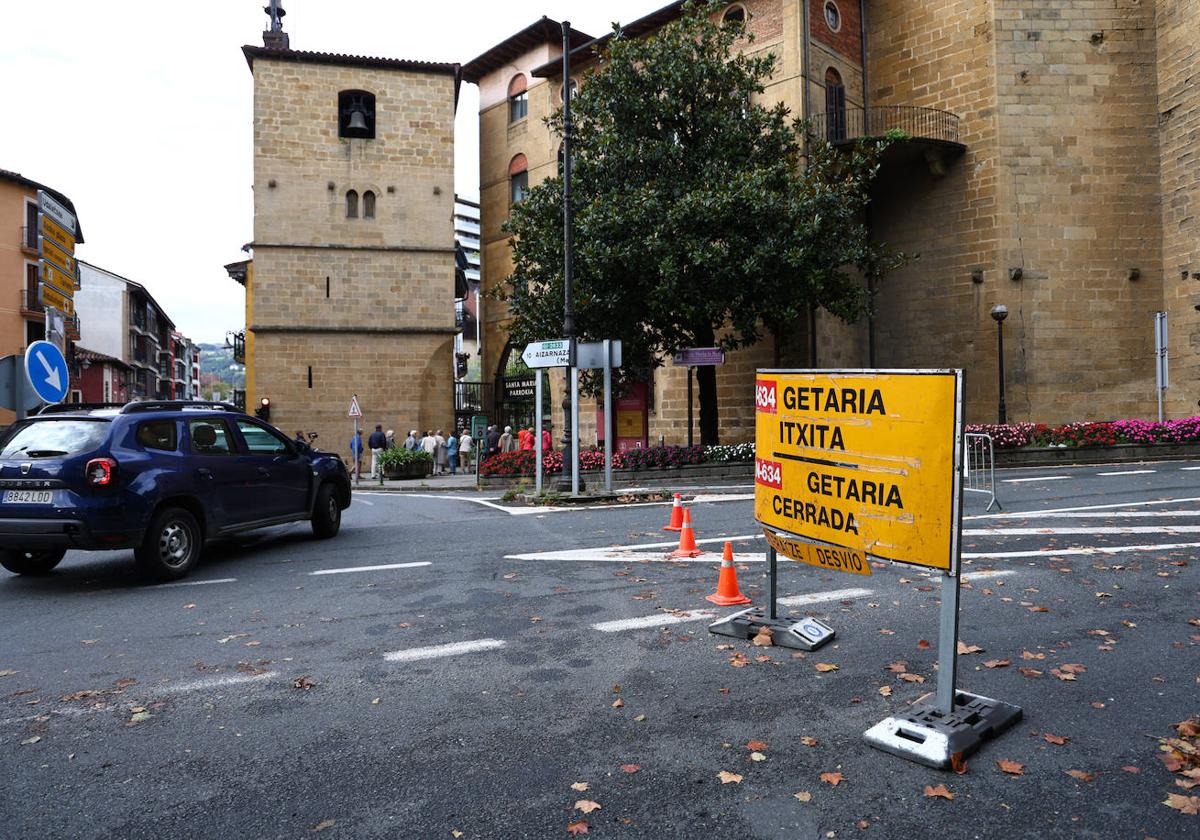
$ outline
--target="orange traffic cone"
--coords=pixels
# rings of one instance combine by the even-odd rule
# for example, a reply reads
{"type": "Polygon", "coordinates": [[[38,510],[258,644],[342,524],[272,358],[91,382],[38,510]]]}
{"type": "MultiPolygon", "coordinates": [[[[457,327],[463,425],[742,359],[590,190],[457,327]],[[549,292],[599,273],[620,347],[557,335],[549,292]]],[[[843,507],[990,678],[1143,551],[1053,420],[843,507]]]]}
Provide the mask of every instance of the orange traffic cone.
{"type": "Polygon", "coordinates": [[[681,500],[681,495],[675,492],[671,516],[670,524],[662,529],[666,531],[678,532],[682,530],[683,514],[683,510],[681,500]]]}
{"type": "Polygon", "coordinates": [[[679,547],[670,556],[679,558],[700,556],[703,552],[697,548],[691,517],[690,508],[683,507],[683,519],[681,527],[679,547]]]}
{"type": "Polygon", "coordinates": [[[727,606],[751,603],[751,599],[741,594],[733,561],[732,542],[726,542],[722,559],[718,584],[716,593],[705,598],[709,601],[722,606],[727,606]]]}

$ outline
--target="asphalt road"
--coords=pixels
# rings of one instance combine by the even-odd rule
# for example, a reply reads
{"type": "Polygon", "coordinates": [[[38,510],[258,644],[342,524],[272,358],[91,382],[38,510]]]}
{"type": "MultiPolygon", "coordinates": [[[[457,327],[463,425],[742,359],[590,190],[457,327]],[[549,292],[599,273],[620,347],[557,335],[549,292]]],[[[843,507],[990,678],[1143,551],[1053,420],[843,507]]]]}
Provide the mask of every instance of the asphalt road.
{"type": "MultiPolygon", "coordinates": [[[[999,476],[1003,513],[984,514],[981,499],[968,496],[960,639],[983,650],[960,657],[959,687],[1023,706],[1025,719],[970,759],[966,775],[933,770],[875,750],[862,741],[862,731],[935,687],[938,582],[919,568],[890,564],[863,578],[781,563],[780,596],[809,598],[784,610],[823,617],[838,630],[835,642],[804,657],[708,634],[706,624],[721,538],[754,536],[749,487],[694,505],[697,533],[711,553],[695,563],[664,563],[662,543],[669,510],[657,505],[514,515],[472,496],[359,493],[337,540],[318,542],[300,525],[212,548],[186,585],[140,586],[127,553],[71,554],[49,579],[0,578],[0,774],[0,838],[147,838],[176,837],[561,838],[582,819],[593,837],[699,838],[948,837],[1180,838],[1200,836],[1200,820],[1160,804],[1179,787],[1155,755],[1175,724],[1200,710],[1200,589],[1200,463],[1155,465],[1012,471],[999,476]],[[924,785],[945,784],[954,800],[923,796],[924,785]],[[1000,771],[1001,758],[1024,765],[1020,777],[1000,771]],[[901,680],[892,663],[925,682],[901,680]],[[723,784],[720,771],[743,777],[723,784]]],[[[766,589],[762,540],[742,539],[737,546],[742,589],[762,604],[766,589]]]]}

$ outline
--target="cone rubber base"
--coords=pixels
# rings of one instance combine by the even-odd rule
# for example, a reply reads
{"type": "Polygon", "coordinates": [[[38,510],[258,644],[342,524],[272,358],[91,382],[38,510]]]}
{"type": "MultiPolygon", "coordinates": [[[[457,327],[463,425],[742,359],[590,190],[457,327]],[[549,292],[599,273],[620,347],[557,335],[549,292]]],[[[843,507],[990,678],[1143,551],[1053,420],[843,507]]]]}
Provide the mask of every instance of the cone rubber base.
{"type": "Polygon", "coordinates": [[[700,556],[705,552],[698,549],[688,551],[688,550],[677,549],[668,556],[679,558],[692,558],[700,556]]]}
{"type": "Polygon", "coordinates": [[[735,597],[723,596],[717,594],[706,596],[706,600],[715,604],[722,606],[729,606],[749,604],[752,603],[751,599],[743,595],[735,597]]]}

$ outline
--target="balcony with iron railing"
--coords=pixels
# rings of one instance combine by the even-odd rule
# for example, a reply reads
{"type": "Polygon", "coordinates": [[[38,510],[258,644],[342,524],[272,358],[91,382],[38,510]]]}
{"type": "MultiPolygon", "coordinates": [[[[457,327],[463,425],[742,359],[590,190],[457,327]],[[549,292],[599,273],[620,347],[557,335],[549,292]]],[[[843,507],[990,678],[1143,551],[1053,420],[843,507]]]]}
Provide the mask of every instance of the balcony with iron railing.
{"type": "Polygon", "coordinates": [[[865,108],[851,108],[815,114],[809,120],[811,134],[836,146],[847,146],[863,139],[891,136],[893,142],[881,159],[884,164],[922,160],[936,170],[950,157],[962,154],[967,148],[960,140],[958,115],[942,110],[917,106],[882,105],[865,108]]]}
{"type": "Polygon", "coordinates": [[[38,237],[38,230],[36,226],[22,226],[20,229],[20,248],[27,253],[33,254],[37,254],[39,250],[38,237]]]}
{"type": "Polygon", "coordinates": [[[39,291],[36,286],[28,286],[20,290],[21,297],[20,306],[20,312],[23,317],[44,318],[44,306],[40,300],[39,291]]]}

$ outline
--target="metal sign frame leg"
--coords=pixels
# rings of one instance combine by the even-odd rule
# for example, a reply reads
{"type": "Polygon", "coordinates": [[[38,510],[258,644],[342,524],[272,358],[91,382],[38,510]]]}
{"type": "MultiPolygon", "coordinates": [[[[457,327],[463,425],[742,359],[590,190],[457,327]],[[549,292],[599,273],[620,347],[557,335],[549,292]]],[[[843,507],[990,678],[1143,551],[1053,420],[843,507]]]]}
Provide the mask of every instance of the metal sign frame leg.
{"type": "Polygon", "coordinates": [[[543,490],[543,445],[542,441],[543,421],[542,411],[543,399],[543,369],[535,369],[535,493],[540,496],[543,490]]]}
{"type": "Polygon", "coordinates": [[[571,406],[572,444],[570,455],[572,459],[572,496],[579,496],[580,491],[579,430],[579,400],[578,396],[579,380],[579,372],[578,367],[570,367],[571,406]]]}
{"type": "Polygon", "coordinates": [[[613,493],[612,460],[612,353],[611,340],[603,340],[604,354],[604,434],[605,480],[606,492],[613,493]]]}

